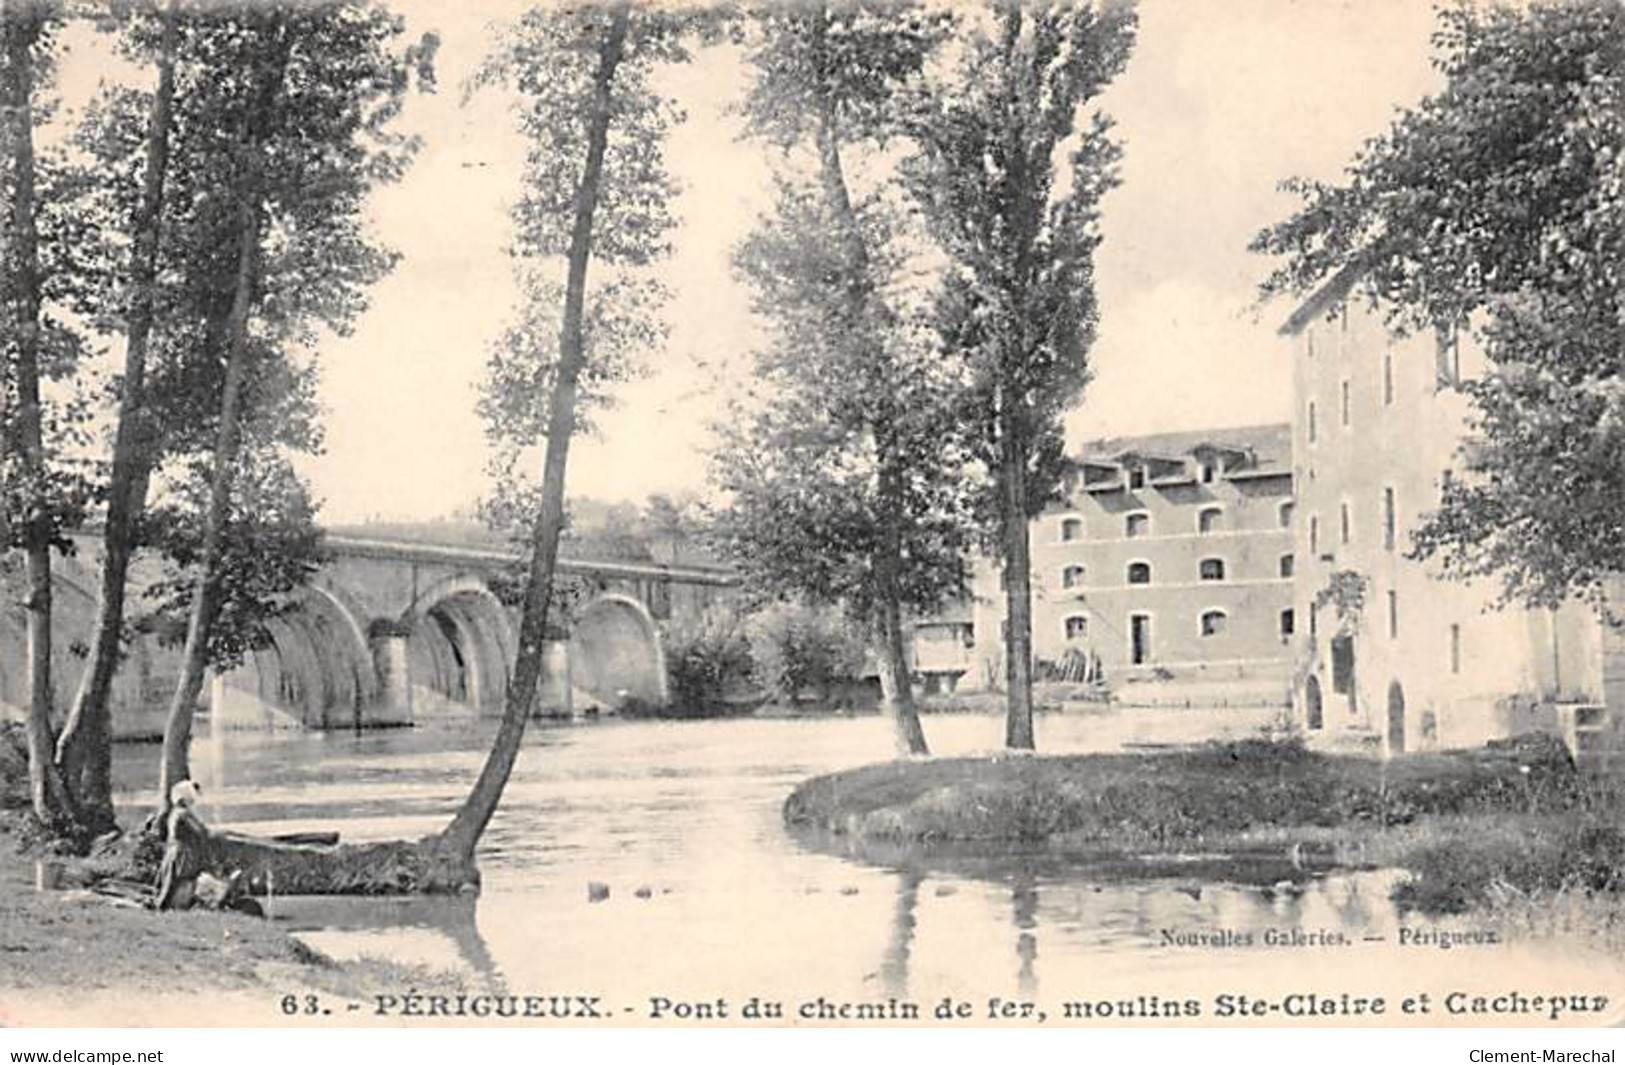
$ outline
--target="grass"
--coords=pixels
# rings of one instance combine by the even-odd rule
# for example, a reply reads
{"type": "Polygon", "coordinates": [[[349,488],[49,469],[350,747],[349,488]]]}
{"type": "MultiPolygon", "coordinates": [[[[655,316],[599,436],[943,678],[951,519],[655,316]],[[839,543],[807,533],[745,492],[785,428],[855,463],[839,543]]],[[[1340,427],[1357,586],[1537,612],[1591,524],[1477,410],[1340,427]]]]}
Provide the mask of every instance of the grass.
{"type": "Polygon", "coordinates": [[[1247,854],[1308,849],[1332,863],[1348,865],[1397,865],[1412,872],[1395,896],[1402,906],[1432,913],[1512,909],[1519,899],[1562,900],[1564,906],[1595,899],[1606,928],[1618,928],[1618,900],[1625,891],[1625,805],[1617,785],[1580,775],[1556,740],[1529,737],[1476,752],[1416,755],[1388,762],[1311,752],[1298,742],[1251,740],[1152,753],[943,759],[869,766],[806,781],[786,800],[785,821],[860,843],[954,847],[1021,847],[1088,854],[1226,851],[1247,854]]]}
{"type": "Polygon", "coordinates": [[[200,910],[161,913],[120,905],[87,891],[35,891],[34,858],[47,855],[82,874],[129,869],[133,835],[101,854],[78,860],[55,855],[27,808],[27,761],[18,744],[18,728],[0,727],[0,847],[0,988],[21,994],[60,992],[87,993],[145,988],[196,995],[241,993],[268,1002],[288,993],[321,992],[361,1000],[374,991],[405,987],[454,992],[466,989],[461,974],[369,958],[339,964],[264,919],[200,910]]]}

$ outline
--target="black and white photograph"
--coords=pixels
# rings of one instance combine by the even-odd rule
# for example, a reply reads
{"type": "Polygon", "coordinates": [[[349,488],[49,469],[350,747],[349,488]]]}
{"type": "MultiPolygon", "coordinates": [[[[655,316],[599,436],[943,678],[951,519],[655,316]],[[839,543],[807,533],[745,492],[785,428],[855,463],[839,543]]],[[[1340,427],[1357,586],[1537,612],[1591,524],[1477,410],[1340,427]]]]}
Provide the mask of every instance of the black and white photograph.
{"type": "Polygon", "coordinates": [[[116,1028],[339,1028],[1526,1029],[1501,1050],[1565,1046],[1612,1062],[1593,1031],[1625,1023],[1625,4],[1595,0],[0,0],[0,1029],[116,1028]]]}

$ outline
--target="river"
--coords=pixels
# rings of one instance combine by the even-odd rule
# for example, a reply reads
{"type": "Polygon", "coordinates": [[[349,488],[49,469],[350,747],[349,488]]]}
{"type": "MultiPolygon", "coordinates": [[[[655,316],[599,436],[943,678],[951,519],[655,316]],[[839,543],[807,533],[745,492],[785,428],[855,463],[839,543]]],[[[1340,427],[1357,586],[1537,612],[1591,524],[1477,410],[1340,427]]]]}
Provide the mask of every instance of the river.
{"type": "MultiPolygon", "coordinates": [[[[1211,1018],[1220,992],[1282,1000],[1287,993],[1389,995],[1386,1011],[1398,1011],[1397,994],[1511,987],[1624,994],[1621,963],[1570,937],[1444,947],[1418,936],[1484,933],[1471,919],[1406,919],[1387,900],[1394,872],[1341,873],[1291,885],[1229,883],[1180,875],[1141,879],[1013,857],[965,872],[902,860],[877,863],[823,852],[790,837],[779,818],[784,797],[804,777],[886,757],[888,726],[875,716],[808,720],[616,721],[533,727],[479,855],[485,886],[479,900],[272,899],[271,916],[318,948],[340,958],[366,955],[465,971],[471,984],[520,994],[602,994],[616,1014],[642,1020],[656,998],[711,1004],[723,997],[731,1020],[752,995],[816,1012],[819,995],[832,1002],[915,1001],[928,1011],[946,995],[972,1001],[980,1018],[990,996],[1047,1003],[1114,1002],[1107,1015],[1194,999],[1211,1018]]],[[[209,823],[259,833],[336,828],[349,841],[421,836],[442,827],[479,769],[494,725],[473,721],[366,734],[236,733],[196,741],[193,758],[209,823]]],[[[1047,715],[1039,721],[1039,749],[1055,753],[1109,749],[1149,736],[1140,722],[1181,718],[1144,712],[1139,716],[1047,715]]],[[[939,754],[995,749],[1003,722],[992,715],[927,717],[928,736],[939,754]]],[[[150,785],[156,748],[119,748],[121,796],[136,802],[150,785]]],[[[1519,1017],[1448,1017],[1435,997],[1436,1020],[1518,1023],[1519,1017]]]]}

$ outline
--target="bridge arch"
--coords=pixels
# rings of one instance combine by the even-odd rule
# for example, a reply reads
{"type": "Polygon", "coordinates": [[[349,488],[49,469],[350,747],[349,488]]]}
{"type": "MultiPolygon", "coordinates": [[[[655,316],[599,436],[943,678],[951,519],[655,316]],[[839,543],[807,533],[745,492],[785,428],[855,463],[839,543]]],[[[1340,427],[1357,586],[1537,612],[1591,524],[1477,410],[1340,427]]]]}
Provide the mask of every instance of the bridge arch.
{"type": "Polygon", "coordinates": [[[331,590],[311,584],[300,591],[290,609],[266,623],[266,644],[250,652],[241,665],[223,678],[225,704],[216,707],[227,727],[262,724],[268,709],[282,711],[310,728],[359,727],[364,710],[376,699],[378,684],[364,630],[349,605],[331,590]],[[241,695],[252,696],[245,705],[241,695]]]}
{"type": "Polygon", "coordinates": [[[663,706],[669,698],[665,657],[661,635],[645,604],[633,596],[610,592],[597,597],[578,613],[571,626],[570,666],[573,685],[614,709],[633,699],[650,706],[663,706]]]}
{"type": "Polygon", "coordinates": [[[465,705],[478,710],[499,711],[505,699],[516,648],[514,634],[506,609],[481,577],[458,573],[435,583],[418,595],[401,619],[409,633],[407,651],[413,685],[447,702],[465,705]]]}

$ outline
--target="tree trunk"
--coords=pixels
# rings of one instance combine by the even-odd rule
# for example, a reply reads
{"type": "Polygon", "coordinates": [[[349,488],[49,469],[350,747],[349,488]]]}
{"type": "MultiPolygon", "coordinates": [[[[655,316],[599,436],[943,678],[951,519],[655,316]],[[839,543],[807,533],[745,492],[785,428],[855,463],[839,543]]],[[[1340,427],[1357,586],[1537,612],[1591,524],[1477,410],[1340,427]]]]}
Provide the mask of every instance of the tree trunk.
{"type": "MultiPolygon", "coordinates": [[[[226,365],[210,488],[180,674],[166,720],[159,783],[159,810],[167,815],[172,785],[189,777],[189,744],[195,707],[201,692],[207,661],[209,636],[222,600],[219,568],[242,434],[240,398],[252,355],[248,335],[248,322],[254,298],[263,207],[264,142],[271,106],[280,90],[288,59],[288,45],[283,41],[272,69],[261,86],[259,99],[248,118],[243,142],[244,162],[238,193],[238,255],[226,331],[226,365]]],[[[278,37],[285,35],[279,20],[278,37]]]]}
{"type": "Polygon", "coordinates": [[[26,734],[29,751],[31,804],[38,820],[55,829],[69,828],[74,812],[54,763],[52,651],[52,580],[50,555],[54,531],[47,490],[40,375],[40,294],[33,132],[33,78],[32,49],[40,34],[44,15],[32,6],[7,5],[3,13],[12,131],[12,166],[15,185],[10,236],[14,297],[17,405],[15,412],[16,445],[30,495],[22,529],[28,596],[26,600],[29,694],[26,734]]]}
{"type": "MultiPolygon", "coordinates": [[[[871,432],[877,460],[876,505],[881,542],[872,560],[880,647],[877,662],[886,711],[894,724],[897,752],[906,755],[929,754],[914,698],[902,624],[902,480],[897,469],[896,421],[886,353],[880,343],[866,345],[865,361],[875,380],[872,390],[871,432]]],[[[826,86],[822,86],[817,137],[821,184],[841,231],[849,273],[847,293],[847,327],[854,338],[867,337],[873,292],[869,275],[870,257],[844,175],[834,101],[826,86]]],[[[821,4],[815,13],[814,31],[817,54],[826,54],[827,9],[821,4]]]]}
{"type": "Polygon", "coordinates": [[[167,173],[177,25],[172,5],[163,11],[158,84],[150,107],[146,162],[131,271],[132,300],[127,319],[127,348],[106,510],[100,592],[88,664],[55,754],[82,818],[94,832],[116,826],[111,795],[111,731],[109,701],[113,677],[120,660],[128,570],[135,547],[136,523],[144,507],[157,444],[146,408],[145,374],[148,339],[152,328],[165,177],[167,173]]]}
{"type": "MultiPolygon", "coordinates": [[[[879,627],[880,653],[877,657],[882,692],[887,711],[893,722],[897,753],[907,756],[929,755],[929,749],[918,714],[912,690],[912,673],[907,660],[901,615],[895,597],[883,598],[879,605],[881,614],[879,627]]],[[[876,567],[885,566],[884,557],[876,559],[876,567]]]]}
{"type": "Polygon", "coordinates": [[[1032,678],[1030,537],[1027,476],[1031,436],[1028,429],[1032,415],[1024,396],[1023,369],[1030,348],[1025,336],[1027,320],[1026,289],[1037,282],[1032,250],[1042,225],[1043,205],[1028,193],[1031,160],[1019,120],[1024,79],[1015,76],[1024,16],[1019,3],[1004,8],[1002,40],[1005,53],[1004,77],[1007,103],[1004,196],[1014,255],[1009,267],[1013,281],[1020,289],[1010,308],[1007,328],[1015,333],[1011,352],[1000,353],[998,405],[999,489],[1001,497],[1002,541],[1007,610],[1006,666],[1007,680],[1007,748],[1019,750],[1034,750],[1032,678]]]}
{"type": "Polygon", "coordinates": [[[1007,608],[1006,659],[1007,691],[1007,719],[1006,742],[1008,749],[1032,750],[1035,745],[1033,729],[1030,558],[1026,481],[1026,456],[1017,427],[1018,416],[1006,391],[1000,412],[1000,478],[1003,498],[1001,533],[1007,608]]]}
{"type": "MultiPolygon", "coordinates": [[[[593,220],[600,196],[605,152],[612,113],[611,84],[623,57],[630,13],[625,3],[614,6],[608,30],[599,45],[592,112],[582,176],[576,192],[556,379],[550,403],[540,511],[532,531],[528,577],[522,609],[517,660],[507,693],[503,716],[491,750],[471,793],[438,840],[439,866],[432,879],[457,878],[474,885],[479,882],[473,859],[477,844],[496,808],[516,760],[540,674],[546,642],[547,617],[564,517],[564,488],[570,442],[575,427],[578,381],[586,362],[583,325],[587,271],[591,255],[593,220]]],[[[426,890],[445,890],[447,885],[431,883],[426,890]]]]}

